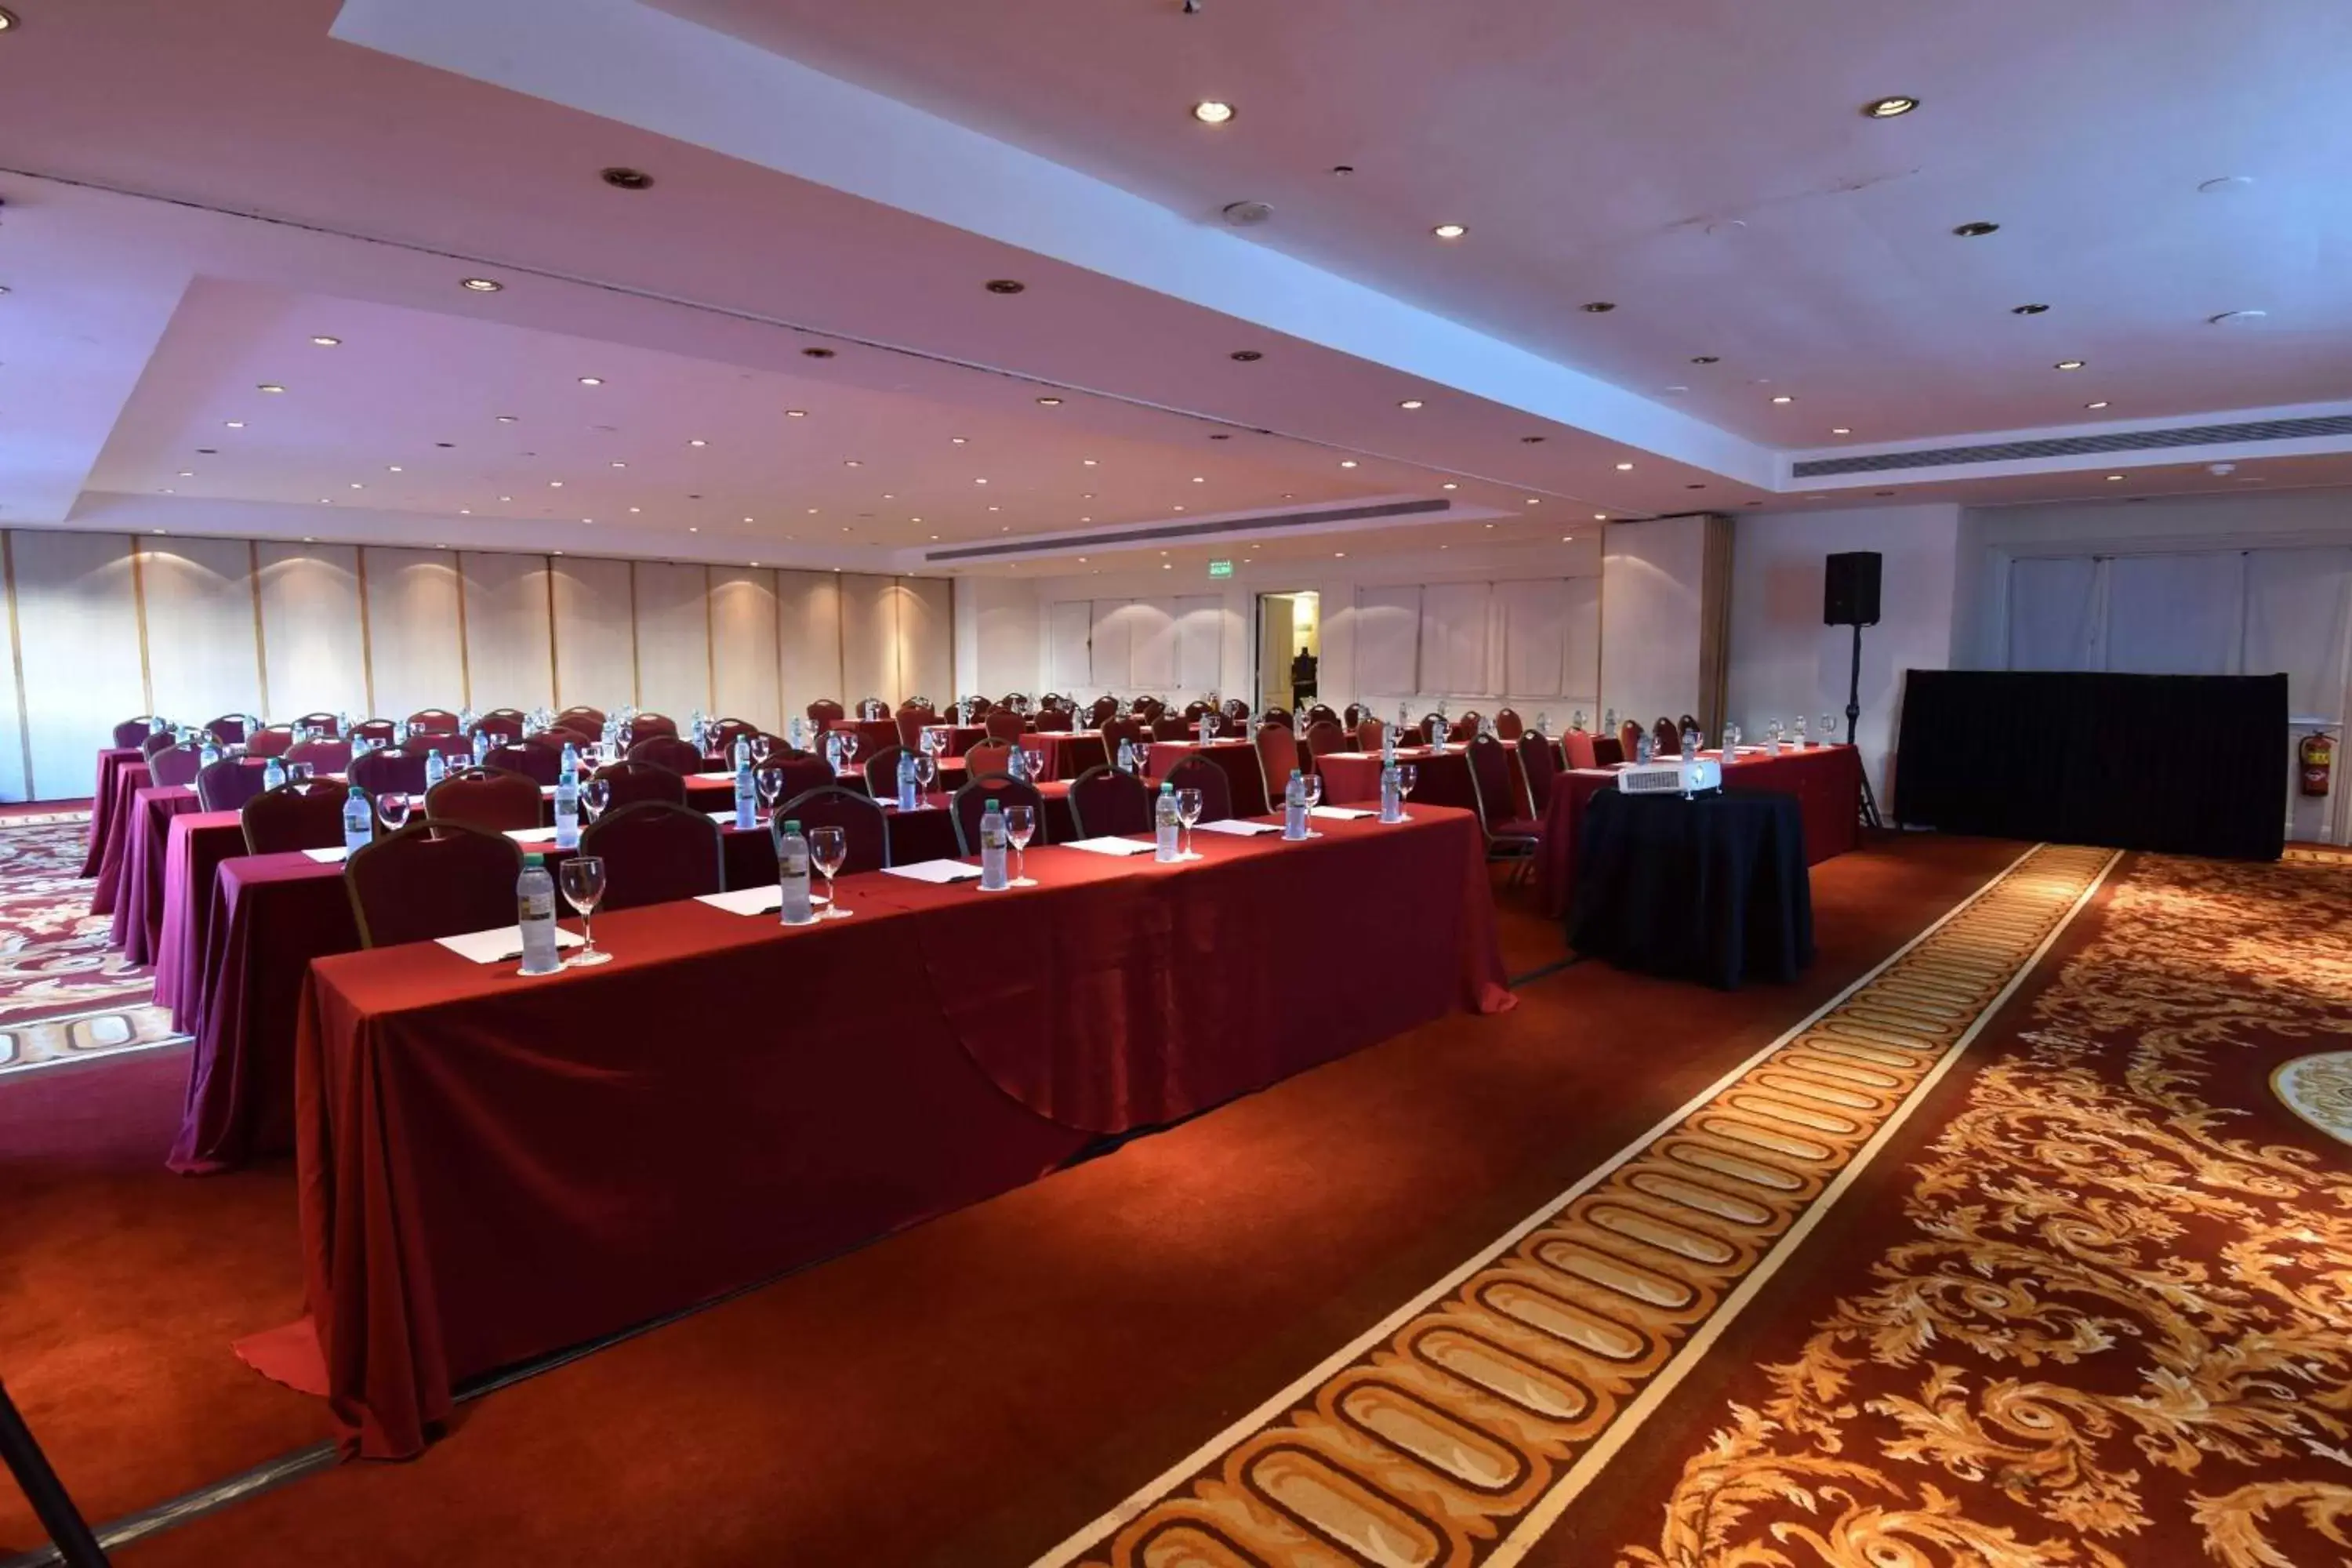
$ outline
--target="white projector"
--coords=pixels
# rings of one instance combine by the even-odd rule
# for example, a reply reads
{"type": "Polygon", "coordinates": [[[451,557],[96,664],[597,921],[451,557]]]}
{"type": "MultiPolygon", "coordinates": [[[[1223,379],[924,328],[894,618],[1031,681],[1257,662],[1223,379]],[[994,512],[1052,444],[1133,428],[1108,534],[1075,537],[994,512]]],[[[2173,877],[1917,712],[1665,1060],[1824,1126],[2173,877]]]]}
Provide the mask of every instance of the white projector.
{"type": "Polygon", "coordinates": [[[1705,758],[1687,760],[1661,761],[1625,767],[1617,773],[1617,788],[1627,795],[1688,795],[1721,788],[1722,783],[1720,762],[1705,758]]]}

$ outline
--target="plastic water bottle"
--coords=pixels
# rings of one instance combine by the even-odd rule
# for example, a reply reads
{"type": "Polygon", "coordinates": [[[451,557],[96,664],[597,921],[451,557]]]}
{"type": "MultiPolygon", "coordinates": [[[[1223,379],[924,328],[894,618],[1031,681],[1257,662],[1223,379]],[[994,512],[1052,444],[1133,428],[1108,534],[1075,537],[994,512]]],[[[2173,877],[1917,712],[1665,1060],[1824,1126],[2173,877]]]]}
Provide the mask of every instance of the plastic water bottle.
{"type": "Polygon", "coordinates": [[[1005,770],[1007,776],[1017,781],[1026,781],[1028,777],[1028,752],[1016,744],[1008,753],[1005,770]]]}
{"type": "Polygon", "coordinates": [[[731,750],[731,764],[738,772],[750,765],[752,760],[751,745],[748,735],[739,734],[736,738],[731,750]]]}
{"type": "Polygon", "coordinates": [[[268,759],[265,766],[263,779],[265,790],[273,790],[282,786],[287,781],[286,770],[279,757],[273,755],[268,759]]]}
{"type": "Polygon", "coordinates": [[[476,767],[483,766],[491,746],[490,738],[488,731],[477,729],[472,735],[472,755],[476,767]]]}
{"type": "Polygon", "coordinates": [[[998,801],[987,801],[980,827],[982,877],[980,886],[984,890],[999,890],[1009,887],[1008,864],[1009,838],[998,801]]]}
{"type": "Polygon", "coordinates": [[[1681,752],[1684,761],[1695,760],[1703,745],[1703,736],[1696,725],[1684,728],[1681,737],[1681,752]]]}
{"type": "Polygon", "coordinates": [[[898,763],[897,773],[898,807],[901,812],[911,812],[919,809],[919,780],[917,755],[912,752],[902,752],[898,763]]]}
{"type": "Polygon", "coordinates": [[[1382,748],[1381,754],[1384,769],[1392,768],[1396,763],[1396,755],[1401,731],[1397,726],[1382,725],[1382,748]]]}
{"type": "Polygon", "coordinates": [[[755,777],[747,750],[734,770],[734,796],[735,826],[738,830],[750,830],[757,826],[757,796],[755,777]]]}
{"type": "Polygon", "coordinates": [[[1205,711],[1199,716],[1197,725],[1199,744],[1203,747],[1207,747],[1214,737],[1214,721],[1211,714],[1205,711]]]}
{"type": "Polygon", "coordinates": [[[339,710],[336,717],[336,738],[345,737],[351,733],[352,726],[348,710],[339,710]]]}
{"type": "Polygon", "coordinates": [[[425,779],[428,791],[445,780],[447,771],[447,765],[445,754],[437,748],[428,752],[425,763],[425,779]]]}
{"type": "Polygon", "coordinates": [[[1637,742],[1635,762],[1641,764],[1647,764],[1653,761],[1654,754],[1654,743],[1653,735],[1647,731],[1643,731],[1637,742]]]}
{"type": "Polygon", "coordinates": [[[342,812],[343,841],[347,855],[367,846],[373,840],[373,811],[365,792],[361,786],[353,785],[349,788],[342,812]]]}
{"type": "Polygon", "coordinates": [[[153,735],[162,732],[165,727],[165,722],[161,717],[151,716],[149,720],[149,734],[153,735]]]}
{"type": "Polygon", "coordinates": [[[778,856],[782,923],[788,925],[809,925],[815,920],[811,889],[809,847],[798,819],[787,819],[779,838],[778,856]]]}
{"type": "Polygon", "coordinates": [[[1807,720],[1801,712],[1793,721],[1793,748],[1801,751],[1808,745],[1807,720]]]}
{"type": "Polygon", "coordinates": [[[1293,769],[1285,791],[1285,823],[1283,837],[1291,840],[1303,840],[1308,837],[1308,813],[1304,779],[1300,770],[1293,769]]]}
{"type": "Polygon", "coordinates": [[[1117,771],[1133,775],[1137,771],[1135,748],[1132,742],[1124,740],[1120,742],[1116,762],[1117,771]]]}
{"type": "Polygon", "coordinates": [[[208,731],[203,742],[200,752],[200,766],[209,766],[221,760],[221,753],[216,742],[208,731]]]}
{"type": "Polygon", "coordinates": [[[566,848],[577,847],[580,838],[579,812],[579,786],[576,773],[560,773],[553,800],[553,811],[557,847],[566,848]]]}
{"type": "Polygon", "coordinates": [[[1181,818],[1176,801],[1172,784],[1163,782],[1155,806],[1156,861],[1173,862],[1181,859],[1181,818]]]}
{"type": "Polygon", "coordinates": [[[579,783],[580,759],[577,748],[573,742],[567,741],[562,747],[559,767],[559,785],[567,781],[571,782],[576,788],[579,783]]]}
{"type": "Polygon", "coordinates": [[[562,967],[557,946],[554,883],[540,853],[527,854],[523,870],[517,882],[518,919],[522,942],[521,973],[541,974],[554,972],[562,967]]]}
{"type": "Polygon", "coordinates": [[[1391,752],[1381,772],[1379,820],[1384,823],[1396,823],[1404,820],[1401,769],[1391,752]]]}

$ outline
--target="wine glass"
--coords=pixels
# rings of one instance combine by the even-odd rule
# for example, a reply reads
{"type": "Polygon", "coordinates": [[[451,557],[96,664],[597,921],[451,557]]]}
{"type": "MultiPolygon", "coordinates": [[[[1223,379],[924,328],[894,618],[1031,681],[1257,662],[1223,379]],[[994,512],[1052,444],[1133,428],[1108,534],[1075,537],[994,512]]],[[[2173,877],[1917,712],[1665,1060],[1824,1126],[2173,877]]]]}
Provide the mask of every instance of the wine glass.
{"type": "Polygon", "coordinates": [[[1051,752],[1047,747],[1042,744],[1035,747],[1024,747],[1029,780],[1034,783],[1042,783],[1050,777],[1048,764],[1051,752]]]}
{"type": "Polygon", "coordinates": [[[414,804],[410,794],[403,791],[386,791],[377,795],[376,805],[378,814],[388,832],[398,832],[407,822],[414,804]]]}
{"type": "Polygon", "coordinates": [[[772,739],[763,731],[751,736],[751,752],[755,763],[766,763],[772,750],[772,739]]]}
{"type": "Polygon", "coordinates": [[[606,870],[603,858],[592,855],[573,855],[559,867],[559,881],[563,896],[583,921],[584,946],[567,961],[566,967],[585,967],[610,962],[611,954],[596,950],[593,934],[593,912],[604,893],[606,870]]]}
{"type": "Polygon", "coordinates": [[[779,804],[785,781],[783,772],[779,768],[762,768],[755,772],[755,785],[759,798],[772,818],[779,804]]]}
{"type": "Polygon", "coordinates": [[[1025,848],[1035,830],[1035,808],[1027,804],[1013,804],[1006,806],[1003,813],[1006,835],[1016,854],[1015,876],[1009,885],[1019,887],[1036,886],[1035,882],[1025,876],[1025,848]]]}
{"type": "Polygon", "coordinates": [[[1727,721],[1723,729],[1722,752],[1725,764],[1729,765],[1735,763],[1741,732],[1739,727],[1736,722],[1727,721]]]}
{"type": "Polygon", "coordinates": [[[939,773],[939,763],[937,756],[931,752],[927,751],[917,756],[916,768],[919,790],[926,795],[931,793],[939,773]]]}
{"type": "Polygon", "coordinates": [[[1175,792],[1180,819],[1184,830],[1183,847],[1181,858],[1187,859],[1196,858],[1192,846],[1193,829],[1204,806],[1203,792],[1198,787],[1183,787],[1175,792]]]}
{"type": "Polygon", "coordinates": [[[842,761],[844,767],[852,765],[860,749],[861,738],[856,731],[840,731],[842,761]]]}
{"type": "MultiPolygon", "coordinates": [[[[1398,779],[1400,793],[1402,797],[1408,799],[1412,795],[1419,781],[1418,768],[1414,763],[1399,763],[1398,779]]],[[[1402,820],[1411,820],[1408,814],[1402,820]]]]}
{"type": "Polygon", "coordinates": [[[1302,783],[1305,795],[1305,803],[1310,814],[1320,805],[1323,792],[1323,782],[1319,772],[1310,770],[1302,773],[1302,783]]]}
{"type": "Polygon", "coordinates": [[[1834,744],[1838,720],[1835,714],[1829,712],[1824,712],[1820,715],[1821,743],[1826,745],[1834,744]]]}
{"type": "Polygon", "coordinates": [[[313,778],[315,772],[315,764],[309,762],[295,762],[285,764],[289,782],[300,782],[313,778]]]}
{"type": "Polygon", "coordinates": [[[592,825],[598,820],[610,805],[612,787],[610,781],[600,778],[591,778],[581,787],[579,797],[592,825]]]}
{"type": "Polygon", "coordinates": [[[832,919],[845,918],[853,912],[839,906],[835,887],[835,880],[845,860],[847,848],[845,830],[836,826],[819,826],[810,831],[809,839],[812,864],[826,882],[826,908],[817,918],[832,919]]]}

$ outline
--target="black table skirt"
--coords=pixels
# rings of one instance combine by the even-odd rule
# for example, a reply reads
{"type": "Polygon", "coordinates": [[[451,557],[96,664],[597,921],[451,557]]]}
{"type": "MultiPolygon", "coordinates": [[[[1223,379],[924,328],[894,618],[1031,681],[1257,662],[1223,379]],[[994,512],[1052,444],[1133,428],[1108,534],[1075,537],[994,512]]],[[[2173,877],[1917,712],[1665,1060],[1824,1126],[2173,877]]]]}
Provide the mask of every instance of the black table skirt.
{"type": "Polygon", "coordinates": [[[1608,959],[1624,967],[1734,989],[1745,981],[1788,982],[1811,962],[1814,951],[1801,809],[1793,795],[1748,792],[1696,797],[1628,795],[1607,788],[1594,794],[1586,809],[1569,941],[1581,953],[1608,959]]]}

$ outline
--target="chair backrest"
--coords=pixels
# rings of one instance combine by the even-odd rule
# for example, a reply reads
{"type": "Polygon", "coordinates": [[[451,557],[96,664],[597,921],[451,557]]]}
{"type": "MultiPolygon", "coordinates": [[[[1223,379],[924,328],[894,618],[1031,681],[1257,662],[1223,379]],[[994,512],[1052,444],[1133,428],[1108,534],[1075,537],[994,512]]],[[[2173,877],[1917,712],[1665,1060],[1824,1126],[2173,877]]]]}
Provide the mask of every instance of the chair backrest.
{"type": "Polygon", "coordinates": [[[1250,717],[1250,706],[1247,701],[1237,697],[1225,699],[1219,710],[1224,718],[1237,721],[1244,721],[1250,717]]]}
{"type": "Polygon", "coordinates": [[[1508,707],[1499,708],[1494,719],[1495,732],[1504,741],[1518,741],[1526,731],[1524,722],[1515,710],[1508,707]]]}
{"type": "Polygon", "coordinates": [[[773,753],[765,764],[755,764],[755,773],[772,771],[781,778],[774,797],[779,800],[789,799],[815,789],[838,784],[839,779],[830,763],[823,757],[806,753],[780,756],[773,753]]]}
{"type": "Polygon", "coordinates": [[[573,706],[556,715],[553,722],[558,727],[575,731],[592,739],[600,735],[606,717],[603,710],[589,706],[573,706]]]}
{"type": "Polygon", "coordinates": [[[1010,691],[997,700],[995,708],[1011,710],[1017,713],[1025,713],[1031,705],[1026,694],[1017,691],[1010,691]]]}
{"type": "Polygon", "coordinates": [[[1142,718],[1147,723],[1156,722],[1166,711],[1166,704],[1155,696],[1144,695],[1137,698],[1132,706],[1132,711],[1142,718]]]}
{"type": "Polygon", "coordinates": [[[1283,799],[1290,773],[1302,766],[1298,740],[1294,731],[1286,727],[1263,721],[1256,727],[1254,741],[1265,783],[1267,810],[1283,799]]]}
{"type": "Polygon", "coordinates": [[[1475,710],[1468,710],[1455,719],[1448,730],[1446,738],[1451,742],[1465,742],[1481,731],[1481,715],[1475,710]]]}
{"type": "Polygon", "coordinates": [[[205,725],[225,747],[244,743],[253,731],[262,728],[259,720],[253,715],[231,712],[215,718],[205,725]]]}
{"type": "Polygon", "coordinates": [[[971,700],[971,706],[972,717],[975,721],[982,721],[992,710],[995,705],[993,700],[984,696],[974,695],[971,700]]]}
{"type": "Polygon", "coordinates": [[[309,727],[329,738],[341,738],[341,720],[340,715],[320,710],[313,710],[290,721],[298,731],[305,727],[309,727]]]}
{"type": "Polygon", "coordinates": [[[808,703],[805,711],[808,718],[821,731],[833,721],[844,718],[846,711],[839,701],[830,699],[820,699],[808,703]]]}
{"type": "Polygon", "coordinates": [[[1080,837],[1106,837],[1151,832],[1153,791],[1138,777],[1100,763],[1083,772],[1071,784],[1068,798],[1076,830],[1080,837]]]}
{"type": "Polygon", "coordinates": [[[1567,766],[1571,769],[1589,769],[1599,767],[1594,738],[1590,732],[1580,730],[1570,731],[1560,739],[1567,766]]]}
{"type": "Polygon", "coordinates": [[[1188,721],[1196,722],[1200,717],[1212,711],[1211,706],[1204,700],[1195,699],[1184,705],[1181,716],[1188,721]]]}
{"type": "Polygon", "coordinates": [[[247,853],[257,855],[329,847],[342,844],[341,813],[348,797],[348,787],[327,781],[315,779],[291,782],[251,797],[238,809],[247,853]]]}
{"type": "Polygon", "coordinates": [[[387,719],[373,718],[355,722],[352,727],[350,740],[363,740],[379,743],[389,743],[394,737],[396,727],[394,721],[387,719]]]}
{"type": "Polygon", "coordinates": [[[1433,710],[1425,714],[1419,723],[1418,730],[1422,744],[1434,746],[1448,738],[1451,727],[1447,720],[1441,714],[1433,710]]]}
{"type": "Polygon", "coordinates": [[[675,739],[679,733],[679,728],[675,720],[656,712],[641,712],[633,716],[629,721],[633,741],[641,741],[649,737],[667,735],[675,739]]]}
{"type": "Polygon", "coordinates": [[[684,805],[688,791],[683,776],[656,763],[625,759],[603,767],[593,777],[604,782],[610,790],[607,814],[641,803],[659,803],[684,805]]]}
{"type": "Polygon", "coordinates": [[[1385,740],[1385,723],[1381,721],[1370,718],[1363,718],[1357,722],[1354,731],[1357,750],[1369,753],[1377,753],[1381,750],[1385,740]]]}
{"type": "Polygon", "coordinates": [[[517,773],[530,779],[535,784],[551,785],[556,784],[562,769],[562,750],[538,740],[495,746],[485,756],[484,764],[487,769],[517,773]]]}
{"type": "Polygon", "coordinates": [[[146,758],[153,785],[194,784],[201,764],[201,752],[196,748],[182,745],[167,745],[146,758]]]}
{"type": "Polygon", "coordinates": [[[377,749],[353,757],[345,773],[350,782],[362,786],[372,797],[391,790],[420,795],[426,787],[426,752],[423,749],[405,746],[377,749]]]}
{"type": "Polygon", "coordinates": [[[1347,751],[1355,742],[1336,720],[1328,719],[1310,721],[1305,739],[1305,749],[1310,758],[1318,759],[1326,753],[1347,751]]]}
{"type": "Polygon", "coordinates": [[[683,775],[699,773],[707,766],[702,753],[689,742],[672,733],[654,733],[646,738],[636,740],[628,752],[629,759],[653,763],[683,775]]]}
{"type": "Polygon", "coordinates": [[[909,750],[916,749],[919,744],[921,732],[924,728],[939,721],[936,712],[927,706],[922,707],[902,706],[895,716],[900,745],[909,750]]]}
{"type": "Polygon", "coordinates": [[[1318,701],[1307,710],[1306,720],[1308,725],[1319,722],[1338,722],[1340,715],[1328,704],[1318,701]]]}
{"type": "Polygon", "coordinates": [[[1694,716],[1686,713],[1677,719],[1678,730],[1694,730],[1699,728],[1697,721],[1694,716]]]}
{"type": "Polygon", "coordinates": [[[1279,705],[1267,707],[1260,717],[1260,723],[1271,722],[1296,729],[1296,719],[1288,709],[1279,705]]]}
{"type": "Polygon", "coordinates": [[[194,781],[201,808],[208,812],[236,810],[263,790],[267,758],[253,756],[228,756],[198,770],[194,781]]]}
{"type": "Polygon", "coordinates": [[[857,718],[862,721],[885,720],[891,717],[892,710],[889,703],[876,696],[869,695],[859,700],[857,706],[857,718]]]}
{"type": "Polygon", "coordinates": [[[117,724],[112,730],[112,744],[115,749],[126,749],[140,746],[149,736],[153,715],[142,715],[117,724]]]}
{"type": "Polygon", "coordinates": [[[605,861],[605,890],[601,908],[618,909],[676,901],[722,890],[724,858],[722,830],[709,815],[667,800],[643,800],[608,811],[582,833],[579,853],[597,855],[605,861]]]}
{"type": "Polygon", "coordinates": [[[471,755],[471,739],[453,731],[417,731],[413,730],[408,739],[403,745],[420,755],[437,751],[446,757],[470,760],[471,755]]]}
{"type": "Polygon", "coordinates": [[[137,743],[143,756],[150,758],[165,748],[177,743],[174,732],[169,729],[146,735],[137,743]]]}
{"type": "Polygon", "coordinates": [[[1008,708],[997,707],[985,717],[984,723],[989,737],[994,741],[1007,742],[1015,741],[1025,731],[1026,722],[1021,714],[1008,708]]]}
{"type": "Polygon", "coordinates": [[[1008,772],[1010,754],[1013,748],[1009,742],[992,738],[987,741],[975,743],[964,753],[968,778],[977,778],[985,773],[1004,773],[1008,772]]]}
{"type": "Polygon", "coordinates": [[[520,773],[468,768],[454,772],[426,793],[425,806],[428,820],[460,823],[499,833],[540,827],[542,799],[538,783],[520,773]]]}
{"type": "Polygon", "coordinates": [[[345,865],[344,882],[363,947],[388,946],[514,924],[517,917],[516,883],[523,865],[523,851],[513,840],[459,822],[415,823],[355,851],[345,865]]]}
{"type": "Polygon", "coordinates": [[[1352,731],[1358,729],[1369,716],[1369,712],[1361,703],[1350,702],[1344,710],[1343,717],[1344,726],[1352,731]]]}
{"type": "Polygon", "coordinates": [[[413,712],[406,721],[411,731],[421,730],[430,733],[456,733],[460,727],[458,715],[449,710],[429,708],[413,712]]]}
{"type": "Polygon", "coordinates": [[[243,743],[247,755],[258,757],[283,756],[295,745],[295,734],[291,725],[273,725],[250,729],[245,732],[243,743]]]}
{"type": "Polygon", "coordinates": [[[1097,699],[1086,710],[1087,729],[1099,729],[1108,721],[1118,717],[1120,707],[1117,699],[1107,695],[1097,699]]]}
{"type": "Polygon", "coordinates": [[[1107,752],[1115,759],[1122,743],[1131,743],[1140,746],[1146,745],[1151,737],[1148,727],[1134,719],[1113,717],[1103,721],[1098,724],[1107,752]]]}
{"type": "Polygon", "coordinates": [[[1039,732],[1068,732],[1074,728],[1074,714],[1068,709],[1057,707],[1039,710],[1034,721],[1034,728],[1039,732]]]}
{"type": "Polygon", "coordinates": [[[1622,751],[1622,760],[1629,763],[1636,762],[1643,728],[1639,722],[1628,718],[1619,725],[1618,737],[1622,751]]]}
{"type": "Polygon", "coordinates": [[[521,739],[528,727],[526,720],[522,714],[509,710],[496,710],[478,717],[472,728],[475,731],[490,735],[494,742],[509,742],[521,739]]]}
{"type": "Polygon", "coordinates": [[[1662,758],[1678,756],[1680,752],[1680,732],[1673,720],[1663,716],[1657,720],[1652,731],[1655,756],[1662,758]]]}
{"type": "MultiPolygon", "coordinates": [[[[1197,821],[1207,822],[1227,819],[1235,815],[1230,779],[1223,769],[1196,753],[1183,757],[1162,776],[1161,783],[1171,784],[1177,789],[1194,788],[1202,790],[1202,808],[1197,821]]],[[[1283,775],[1286,784],[1287,769],[1283,775]]]]}
{"type": "Polygon", "coordinates": [[[846,850],[842,868],[844,874],[880,869],[891,864],[887,816],[874,798],[839,785],[825,785],[796,795],[778,807],[772,815],[770,830],[781,847],[782,825],[788,820],[800,820],[804,833],[819,826],[836,826],[844,830],[846,850]]]}
{"type": "Polygon", "coordinates": [[[876,800],[897,799],[898,761],[910,748],[895,744],[883,747],[859,763],[870,795],[876,800]]]}
{"type": "Polygon", "coordinates": [[[1532,815],[1540,820],[1547,813],[1557,770],[1558,755],[1550,740],[1540,733],[1525,732],[1515,742],[1527,786],[1532,815]]]}
{"type": "Polygon", "coordinates": [[[344,740],[312,740],[297,742],[283,754],[288,763],[308,763],[320,773],[340,773],[345,771],[352,760],[352,743],[344,740]]]}
{"type": "Polygon", "coordinates": [[[993,799],[1001,807],[1017,804],[1030,805],[1037,813],[1037,834],[1033,842],[1042,844],[1047,841],[1042,795],[1035,786],[1001,773],[982,774],[975,771],[970,781],[951,796],[950,807],[961,853],[966,857],[980,852],[979,826],[988,803],[993,799]]]}
{"type": "Polygon", "coordinates": [[[1501,741],[1491,735],[1481,733],[1471,736],[1465,743],[1475,803],[1483,831],[1491,837],[1496,828],[1507,821],[1522,818],[1527,815],[1519,806],[1517,791],[1512,773],[1508,750],[1501,741]]]}
{"type": "Polygon", "coordinates": [[[1160,740],[1184,740],[1197,733],[1197,721],[1186,720],[1179,715],[1163,713],[1154,720],[1151,726],[1154,738],[1160,740]]]}

